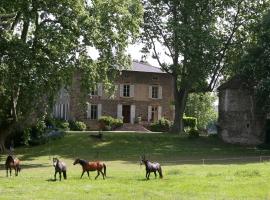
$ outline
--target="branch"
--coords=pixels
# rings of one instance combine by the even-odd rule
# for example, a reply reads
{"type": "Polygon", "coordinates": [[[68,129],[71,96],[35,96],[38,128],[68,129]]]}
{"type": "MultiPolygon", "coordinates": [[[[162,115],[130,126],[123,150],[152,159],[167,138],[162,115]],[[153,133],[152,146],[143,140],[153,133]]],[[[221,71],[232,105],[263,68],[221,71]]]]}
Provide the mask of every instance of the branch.
{"type": "Polygon", "coordinates": [[[234,18],[234,23],[231,34],[229,36],[226,43],[225,42],[224,48],[219,51],[220,58],[219,58],[215,68],[214,73],[208,86],[209,89],[212,90],[213,90],[215,86],[220,75],[220,71],[223,69],[224,65],[223,66],[221,65],[223,60],[230,45],[234,35],[241,24],[238,24],[238,19],[240,12],[240,6],[242,2],[242,0],[240,0],[238,3],[237,13],[236,14],[234,18]]]}
{"type": "Polygon", "coordinates": [[[169,51],[171,57],[173,57],[173,54],[168,41],[167,40],[166,36],[164,35],[162,30],[161,30],[159,26],[156,22],[157,21],[153,20],[150,16],[150,20],[154,23],[160,34],[163,39],[166,46],[169,51]]]}
{"type": "Polygon", "coordinates": [[[147,33],[150,39],[153,46],[154,53],[157,60],[160,66],[166,73],[171,74],[169,70],[168,69],[163,66],[165,65],[161,63],[163,62],[161,62],[157,52],[155,43],[152,37],[149,33],[148,31],[147,33]]]}

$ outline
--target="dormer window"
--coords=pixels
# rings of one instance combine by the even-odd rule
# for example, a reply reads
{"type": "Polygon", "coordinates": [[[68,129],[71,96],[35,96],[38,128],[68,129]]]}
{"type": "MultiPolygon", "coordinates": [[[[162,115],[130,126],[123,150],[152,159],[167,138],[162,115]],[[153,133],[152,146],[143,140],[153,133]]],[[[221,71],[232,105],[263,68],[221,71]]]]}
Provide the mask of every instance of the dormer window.
{"type": "Polygon", "coordinates": [[[90,94],[92,96],[97,96],[98,94],[98,90],[96,89],[91,89],[90,94]]]}

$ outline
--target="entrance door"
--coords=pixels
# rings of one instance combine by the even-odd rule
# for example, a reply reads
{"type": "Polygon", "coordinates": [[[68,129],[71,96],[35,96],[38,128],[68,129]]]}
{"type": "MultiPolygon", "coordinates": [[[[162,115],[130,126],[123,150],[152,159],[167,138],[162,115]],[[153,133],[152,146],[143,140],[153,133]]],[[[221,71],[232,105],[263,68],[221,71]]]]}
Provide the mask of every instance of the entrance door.
{"type": "Polygon", "coordinates": [[[152,106],[151,117],[152,121],[155,122],[158,120],[158,106],[152,106]]]}
{"type": "Polygon", "coordinates": [[[130,123],[130,107],[132,106],[128,105],[123,105],[122,110],[123,122],[126,123],[130,123]]]}

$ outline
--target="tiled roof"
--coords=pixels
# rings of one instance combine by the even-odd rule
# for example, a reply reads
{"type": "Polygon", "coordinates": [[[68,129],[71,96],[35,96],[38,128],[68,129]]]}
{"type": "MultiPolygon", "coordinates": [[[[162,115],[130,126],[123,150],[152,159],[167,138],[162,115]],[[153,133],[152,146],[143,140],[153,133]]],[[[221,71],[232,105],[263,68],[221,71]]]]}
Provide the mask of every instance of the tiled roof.
{"type": "Polygon", "coordinates": [[[133,61],[132,64],[131,69],[127,69],[127,71],[145,72],[156,73],[166,73],[162,71],[161,68],[156,67],[149,64],[135,61],[133,61]]]}
{"type": "Polygon", "coordinates": [[[218,87],[218,90],[233,89],[248,88],[250,85],[249,81],[244,77],[239,75],[237,75],[233,77],[226,82],[222,84],[222,85],[218,87]]]}

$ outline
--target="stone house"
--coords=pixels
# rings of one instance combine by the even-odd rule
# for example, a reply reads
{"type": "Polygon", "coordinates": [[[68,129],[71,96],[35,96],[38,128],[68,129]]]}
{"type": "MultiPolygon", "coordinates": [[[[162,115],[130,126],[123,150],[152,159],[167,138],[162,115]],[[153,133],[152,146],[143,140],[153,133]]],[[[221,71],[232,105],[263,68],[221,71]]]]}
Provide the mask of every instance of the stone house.
{"type": "Polygon", "coordinates": [[[98,120],[100,116],[110,116],[123,119],[124,124],[125,123],[135,124],[140,118],[142,124],[150,123],[163,117],[172,121],[174,116],[173,95],[173,81],[172,76],[151,65],[139,62],[133,62],[130,69],[122,71],[120,76],[116,79],[115,84],[116,89],[113,97],[106,94],[102,83],[99,83],[96,90],[91,91],[90,94],[83,94],[81,89],[80,76],[77,75],[73,77],[72,85],[68,91],[63,89],[60,91],[60,95],[54,107],[53,115],[58,118],[61,118],[67,120],[77,120],[85,122],[89,130],[98,130],[98,120]]]}
{"type": "Polygon", "coordinates": [[[235,76],[230,80],[222,85],[218,89],[219,93],[218,122],[218,132],[220,136],[225,142],[232,143],[251,145],[256,145],[264,142],[265,134],[264,130],[266,119],[265,115],[258,108],[256,104],[256,100],[254,94],[253,88],[249,85],[239,76],[235,76]]]}

